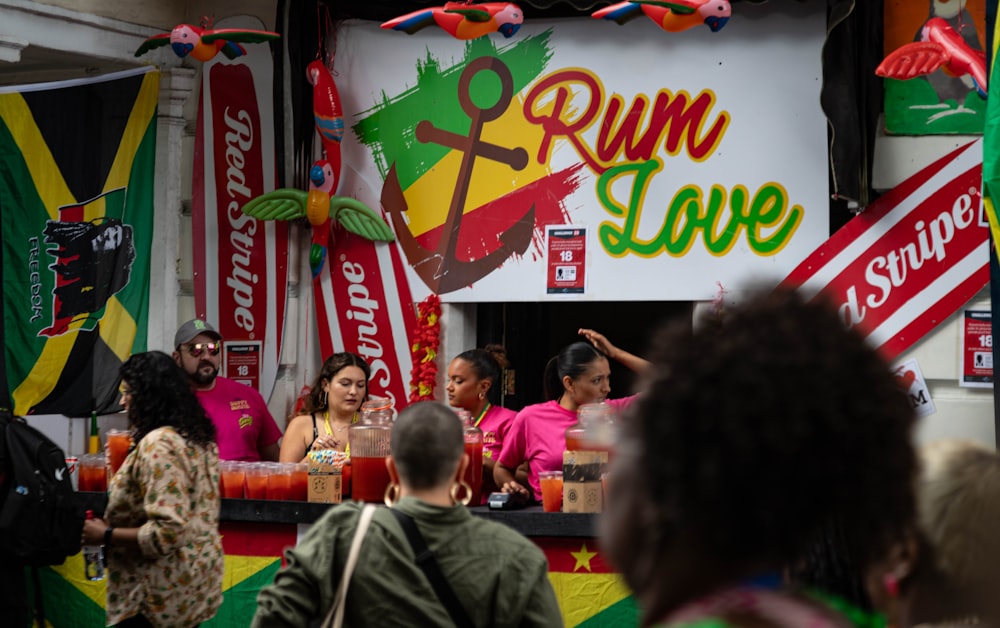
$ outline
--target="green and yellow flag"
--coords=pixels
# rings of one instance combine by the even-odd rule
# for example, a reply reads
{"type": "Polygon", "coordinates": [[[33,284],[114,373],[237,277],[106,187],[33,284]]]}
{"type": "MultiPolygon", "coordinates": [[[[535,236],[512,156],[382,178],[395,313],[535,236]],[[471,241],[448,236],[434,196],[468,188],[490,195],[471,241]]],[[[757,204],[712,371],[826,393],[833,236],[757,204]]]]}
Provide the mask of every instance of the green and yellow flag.
{"type": "Polygon", "coordinates": [[[996,87],[1000,75],[997,62],[998,39],[997,34],[997,0],[990,0],[987,4],[987,20],[993,20],[988,30],[989,35],[988,49],[989,71],[987,108],[984,132],[983,165],[983,199],[994,245],[1000,241],[1000,225],[994,200],[1000,197],[1000,94],[996,87]]]}
{"type": "Polygon", "coordinates": [[[2,242],[4,381],[15,414],[57,413],[75,416],[117,409],[118,367],[129,354],[145,350],[148,309],[149,256],[152,237],[156,124],[159,73],[148,68],[84,80],[0,88],[0,235],[2,242]]]}

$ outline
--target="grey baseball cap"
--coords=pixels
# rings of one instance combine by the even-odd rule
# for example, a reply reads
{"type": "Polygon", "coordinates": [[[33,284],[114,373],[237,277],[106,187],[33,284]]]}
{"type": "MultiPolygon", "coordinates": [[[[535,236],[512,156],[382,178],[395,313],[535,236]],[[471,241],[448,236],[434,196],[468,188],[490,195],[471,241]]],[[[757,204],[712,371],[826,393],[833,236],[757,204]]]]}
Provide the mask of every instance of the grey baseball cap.
{"type": "Polygon", "coordinates": [[[200,334],[206,334],[215,337],[216,340],[222,340],[222,336],[216,330],[212,325],[200,319],[193,319],[182,324],[175,334],[174,347],[175,348],[188,343],[200,334]]]}

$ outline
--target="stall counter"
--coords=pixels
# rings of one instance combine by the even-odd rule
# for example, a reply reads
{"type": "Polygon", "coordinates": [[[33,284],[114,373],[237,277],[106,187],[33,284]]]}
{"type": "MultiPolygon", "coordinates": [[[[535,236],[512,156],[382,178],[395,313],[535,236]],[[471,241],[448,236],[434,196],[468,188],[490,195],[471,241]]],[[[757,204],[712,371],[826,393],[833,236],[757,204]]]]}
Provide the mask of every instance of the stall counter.
{"type": "MultiPolygon", "coordinates": [[[[638,617],[634,601],[623,581],[605,562],[596,542],[596,515],[577,513],[546,513],[539,507],[507,511],[493,511],[483,507],[470,508],[474,515],[497,521],[527,536],[543,550],[549,561],[549,576],[560,604],[566,626],[636,626],[638,617]]],[[[249,625],[255,610],[257,591],[272,581],[280,566],[283,550],[293,545],[328,508],[338,506],[318,503],[235,499],[222,499],[220,526],[225,554],[224,601],[215,618],[202,626],[244,628],[249,625]]],[[[104,581],[92,582],[85,579],[82,555],[77,554],[58,566],[42,568],[40,573],[47,623],[55,628],[104,627],[104,581]]],[[[99,493],[79,493],[86,509],[103,512],[107,496],[99,493]]]]}

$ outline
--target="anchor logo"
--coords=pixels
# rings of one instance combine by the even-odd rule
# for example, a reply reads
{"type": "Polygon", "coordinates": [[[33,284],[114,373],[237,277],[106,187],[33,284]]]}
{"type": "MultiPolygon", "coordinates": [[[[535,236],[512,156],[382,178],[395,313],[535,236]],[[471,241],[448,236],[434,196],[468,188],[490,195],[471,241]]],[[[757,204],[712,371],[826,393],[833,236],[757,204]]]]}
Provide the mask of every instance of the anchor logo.
{"type": "Polygon", "coordinates": [[[501,247],[478,259],[465,262],[456,258],[457,242],[469,190],[474,163],[480,157],[505,164],[518,171],[527,167],[528,155],[524,148],[507,148],[481,140],[484,125],[500,117],[508,107],[514,94],[512,74],[506,64],[496,57],[480,57],[469,63],[459,78],[459,104],[471,121],[469,134],[465,136],[437,128],[427,120],[420,121],[415,129],[417,140],[423,143],[434,143],[462,152],[462,160],[446,220],[436,249],[430,250],[420,244],[409,229],[403,216],[408,209],[394,165],[390,169],[383,188],[381,203],[390,216],[399,242],[416,273],[433,292],[442,294],[468,286],[489,274],[514,254],[522,255],[530,244],[535,220],[535,204],[513,225],[499,236],[501,247]],[[501,89],[497,102],[487,110],[472,103],[470,84],[477,73],[486,71],[494,73],[500,79],[501,89]]]}

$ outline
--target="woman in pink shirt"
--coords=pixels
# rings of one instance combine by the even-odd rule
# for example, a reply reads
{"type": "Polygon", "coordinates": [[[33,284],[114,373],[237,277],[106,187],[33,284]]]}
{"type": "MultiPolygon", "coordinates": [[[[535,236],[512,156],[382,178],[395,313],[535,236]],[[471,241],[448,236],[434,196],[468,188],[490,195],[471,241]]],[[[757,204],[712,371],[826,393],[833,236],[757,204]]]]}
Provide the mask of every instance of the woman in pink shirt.
{"type": "Polygon", "coordinates": [[[527,406],[517,414],[503,443],[499,458],[494,466],[494,480],[502,491],[514,494],[516,500],[524,502],[536,500],[540,495],[539,472],[547,470],[558,470],[562,468],[562,455],[565,448],[565,429],[577,422],[577,409],[583,404],[605,402],[621,411],[635,397],[607,400],[610,389],[610,374],[609,357],[637,372],[645,370],[649,364],[646,360],[612,345],[601,333],[588,329],[580,329],[579,333],[589,341],[573,343],[562,349],[558,355],[549,360],[544,371],[544,388],[548,401],[527,406]],[[515,478],[515,470],[524,462],[528,463],[527,487],[515,478]]]}
{"type": "MultiPolygon", "coordinates": [[[[465,351],[456,356],[449,365],[446,389],[450,406],[457,409],[464,409],[472,415],[474,424],[483,432],[483,475],[482,504],[486,503],[490,493],[499,489],[494,482],[494,463],[500,453],[502,444],[516,413],[512,410],[492,404],[491,397],[496,400],[501,396],[493,393],[499,390],[502,370],[510,367],[504,346],[492,344],[485,347],[465,351]]],[[[520,474],[522,480],[526,481],[527,467],[520,474]]]]}

